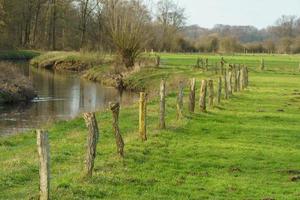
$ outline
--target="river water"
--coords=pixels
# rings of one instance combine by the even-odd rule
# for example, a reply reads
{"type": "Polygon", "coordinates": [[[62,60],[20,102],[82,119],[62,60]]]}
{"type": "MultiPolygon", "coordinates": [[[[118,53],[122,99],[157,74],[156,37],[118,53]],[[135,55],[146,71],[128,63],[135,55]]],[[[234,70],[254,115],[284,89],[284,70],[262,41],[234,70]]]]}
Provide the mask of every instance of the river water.
{"type": "Polygon", "coordinates": [[[77,74],[57,72],[41,69],[37,69],[29,66],[28,62],[16,62],[14,67],[29,78],[33,83],[35,89],[38,95],[39,96],[30,103],[26,105],[16,105],[12,106],[6,105],[0,105],[0,136],[25,132],[29,130],[42,127],[49,123],[59,120],[66,120],[74,118],[85,112],[97,111],[102,110],[108,107],[109,102],[114,101],[120,101],[121,105],[130,104],[137,100],[137,96],[135,93],[125,92],[121,95],[119,91],[113,88],[103,86],[99,84],[81,79],[77,74]]]}

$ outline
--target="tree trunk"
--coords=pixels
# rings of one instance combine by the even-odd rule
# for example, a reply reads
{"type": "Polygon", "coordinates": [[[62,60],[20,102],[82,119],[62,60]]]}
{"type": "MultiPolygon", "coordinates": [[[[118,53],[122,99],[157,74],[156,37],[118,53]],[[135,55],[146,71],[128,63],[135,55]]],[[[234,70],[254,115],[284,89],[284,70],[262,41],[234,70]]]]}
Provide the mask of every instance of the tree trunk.
{"type": "Polygon", "coordinates": [[[192,80],[191,78],[190,88],[189,103],[189,111],[192,113],[194,113],[195,109],[195,104],[196,88],[196,80],[194,77],[192,80]]]}
{"type": "Polygon", "coordinates": [[[159,127],[160,129],[164,129],[166,128],[165,119],[165,100],[166,90],[165,92],[166,88],[166,81],[164,80],[161,81],[160,90],[160,118],[159,127]]]}
{"type": "Polygon", "coordinates": [[[92,173],[94,166],[94,162],[96,155],[96,151],[99,135],[99,131],[97,121],[95,115],[95,113],[84,113],[83,116],[85,120],[86,125],[89,131],[87,139],[87,146],[86,165],[86,175],[90,177],[91,175],[92,177],[92,173]]]}
{"type": "Polygon", "coordinates": [[[147,141],[146,128],[146,114],[147,110],[146,103],[146,94],[145,92],[141,92],[140,94],[140,98],[139,115],[139,130],[140,136],[142,140],[143,141],[147,141]]]}
{"type": "Polygon", "coordinates": [[[113,121],[112,125],[115,133],[115,137],[117,149],[117,154],[118,152],[119,156],[124,157],[124,142],[122,136],[120,132],[119,125],[119,118],[120,104],[118,103],[110,103],[110,108],[112,112],[113,120],[113,121]]]}
{"type": "Polygon", "coordinates": [[[206,80],[202,80],[202,82],[200,92],[200,98],[199,102],[200,106],[200,111],[202,112],[206,112],[206,102],[207,86],[207,82],[206,80]]]}
{"type": "Polygon", "coordinates": [[[40,178],[40,191],[39,196],[40,194],[40,200],[48,200],[49,198],[50,184],[50,149],[48,139],[48,135],[47,131],[37,130],[37,143],[39,158],[39,164],[40,168],[39,172],[40,178]]]}

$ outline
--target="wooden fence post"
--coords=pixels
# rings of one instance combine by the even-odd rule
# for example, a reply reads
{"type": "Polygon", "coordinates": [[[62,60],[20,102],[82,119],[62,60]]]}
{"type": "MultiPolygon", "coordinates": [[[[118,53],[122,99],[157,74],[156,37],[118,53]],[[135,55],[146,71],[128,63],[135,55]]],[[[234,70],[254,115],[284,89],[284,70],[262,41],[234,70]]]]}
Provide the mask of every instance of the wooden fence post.
{"type": "Polygon", "coordinates": [[[246,75],[245,80],[245,86],[248,87],[249,83],[249,71],[247,65],[245,68],[245,77],[246,75]]]}
{"type": "Polygon", "coordinates": [[[50,150],[47,131],[39,130],[36,131],[37,135],[37,144],[39,159],[39,168],[40,184],[39,199],[42,200],[48,200],[50,196],[49,194],[50,188],[50,150]]]}
{"type": "Polygon", "coordinates": [[[202,112],[206,112],[206,102],[207,86],[207,82],[206,80],[202,80],[202,82],[200,92],[200,100],[199,98],[200,110],[202,112]]]}
{"type": "Polygon", "coordinates": [[[244,79],[245,77],[245,73],[244,68],[243,66],[240,70],[240,90],[244,90],[245,86],[244,83],[245,83],[244,79]]]}
{"type": "Polygon", "coordinates": [[[195,109],[195,103],[196,87],[196,79],[194,78],[191,79],[190,88],[189,103],[189,111],[192,113],[194,113],[195,109]]]}
{"type": "Polygon", "coordinates": [[[237,74],[236,78],[237,86],[237,90],[239,93],[240,89],[240,74],[241,76],[240,69],[240,65],[237,69],[237,74]]]}
{"type": "Polygon", "coordinates": [[[117,153],[120,155],[118,156],[124,157],[124,141],[120,132],[119,123],[119,118],[120,104],[118,103],[110,103],[110,108],[112,112],[113,120],[113,121],[112,125],[114,130],[116,143],[117,149],[117,153]]]}
{"type": "Polygon", "coordinates": [[[208,71],[208,64],[209,66],[208,58],[206,58],[205,61],[205,71],[208,71]]]}
{"type": "Polygon", "coordinates": [[[156,67],[160,67],[160,61],[161,59],[159,55],[157,55],[156,58],[156,67]]]}
{"type": "Polygon", "coordinates": [[[232,88],[233,90],[232,83],[232,69],[229,69],[228,74],[228,80],[227,78],[228,82],[228,92],[230,96],[233,94],[232,88]]]}
{"type": "Polygon", "coordinates": [[[228,99],[229,98],[228,91],[228,85],[227,74],[227,70],[224,70],[224,95],[225,99],[228,99]]]}
{"type": "Polygon", "coordinates": [[[142,140],[143,141],[147,141],[146,126],[146,117],[147,109],[146,94],[145,92],[141,92],[140,94],[139,111],[139,133],[142,140]]]}
{"type": "Polygon", "coordinates": [[[217,99],[217,103],[220,104],[221,102],[222,88],[222,77],[219,77],[218,80],[218,86],[217,99]]]}
{"type": "Polygon", "coordinates": [[[264,58],[261,58],[260,69],[262,72],[265,68],[265,65],[264,58]]]}
{"type": "Polygon", "coordinates": [[[221,73],[222,76],[224,73],[224,66],[225,62],[223,56],[220,63],[221,63],[220,69],[221,73]]]}
{"type": "Polygon", "coordinates": [[[164,129],[166,128],[165,119],[165,102],[166,90],[165,92],[166,88],[166,82],[165,80],[161,80],[160,91],[160,116],[159,127],[160,129],[164,129]]]}
{"type": "Polygon", "coordinates": [[[238,66],[234,65],[234,77],[233,75],[234,81],[234,92],[237,92],[238,90],[238,81],[237,76],[238,78],[238,72],[237,67],[238,66]]]}
{"type": "Polygon", "coordinates": [[[183,90],[184,88],[183,83],[184,82],[180,81],[179,86],[179,91],[177,99],[177,119],[181,119],[183,116],[183,97],[184,95],[183,90]]]}
{"type": "Polygon", "coordinates": [[[97,122],[96,118],[95,113],[84,113],[83,116],[84,119],[87,127],[89,131],[88,133],[87,140],[87,146],[86,165],[86,175],[91,178],[93,170],[94,166],[94,161],[96,157],[96,152],[99,135],[99,131],[97,122]]]}
{"type": "Polygon", "coordinates": [[[210,107],[213,107],[214,105],[214,87],[213,80],[209,80],[208,83],[209,97],[209,101],[208,102],[210,107]]]}

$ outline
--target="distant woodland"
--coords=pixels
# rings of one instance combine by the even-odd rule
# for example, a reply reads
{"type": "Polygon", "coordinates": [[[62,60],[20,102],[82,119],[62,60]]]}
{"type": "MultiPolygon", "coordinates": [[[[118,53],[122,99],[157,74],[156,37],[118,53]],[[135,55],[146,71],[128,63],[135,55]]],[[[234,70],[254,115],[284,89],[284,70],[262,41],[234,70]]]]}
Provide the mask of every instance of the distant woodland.
{"type": "Polygon", "coordinates": [[[239,26],[217,25],[211,29],[202,28],[197,25],[187,26],[185,10],[171,0],[161,0],[157,3],[139,0],[0,0],[0,49],[12,49],[16,48],[29,49],[58,50],[76,50],[117,51],[126,58],[137,55],[140,51],[148,50],[174,52],[202,52],[225,53],[237,52],[260,53],[300,53],[300,19],[295,16],[282,16],[270,26],[260,30],[251,26],[239,26]]]}

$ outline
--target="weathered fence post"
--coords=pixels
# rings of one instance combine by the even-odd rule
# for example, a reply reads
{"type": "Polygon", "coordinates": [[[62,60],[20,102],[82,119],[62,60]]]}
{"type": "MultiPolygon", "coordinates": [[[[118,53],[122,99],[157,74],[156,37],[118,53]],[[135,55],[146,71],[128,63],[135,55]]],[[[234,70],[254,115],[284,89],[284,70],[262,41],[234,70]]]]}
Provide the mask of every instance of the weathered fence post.
{"type": "Polygon", "coordinates": [[[209,80],[208,83],[209,97],[209,101],[208,102],[210,107],[213,107],[214,105],[214,89],[213,80],[209,80]]]}
{"type": "Polygon", "coordinates": [[[220,104],[221,102],[222,88],[222,77],[219,77],[218,80],[218,84],[217,99],[217,103],[220,104]]]}
{"type": "Polygon", "coordinates": [[[196,87],[196,79],[194,78],[192,78],[190,84],[190,88],[189,103],[189,111],[193,113],[195,110],[195,103],[196,87]]]}
{"type": "Polygon", "coordinates": [[[146,129],[146,114],[147,110],[146,99],[146,94],[145,92],[141,92],[140,94],[139,111],[139,133],[142,140],[142,141],[146,141],[147,140],[146,129]]]}
{"type": "Polygon", "coordinates": [[[50,186],[50,150],[47,131],[39,130],[36,131],[37,135],[37,144],[39,159],[39,166],[40,186],[40,190],[39,194],[40,200],[48,200],[50,195],[49,196],[50,186]]]}
{"type": "Polygon", "coordinates": [[[240,64],[237,69],[237,74],[236,78],[237,90],[239,93],[240,89],[240,74],[241,76],[240,69],[240,64]]]}
{"type": "Polygon", "coordinates": [[[249,83],[249,71],[247,65],[245,68],[245,77],[246,75],[245,80],[245,86],[248,87],[249,83]]]}
{"type": "Polygon", "coordinates": [[[179,86],[179,91],[177,99],[177,119],[181,119],[183,116],[183,95],[184,97],[183,90],[184,88],[183,83],[184,82],[180,81],[179,86]]]}
{"type": "Polygon", "coordinates": [[[165,102],[166,90],[165,92],[166,88],[166,82],[165,80],[161,80],[160,91],[160,116],[159,127],[160,129],[164,129],[166,128],[165,119],[165,102]]]}
{"type": "Polygon", "coordinates": [[[117,148],[117,152],[122,158],[124,155],[124,141],[120,132],[119,123],[119,118],[120,104],[118,103],[110,103],[110,108],[112,112],[113,120],[112,125],[114,130],[116,143],[117,148]]]}
{"type": "Polygon", "coordinates": [[[221,65],[221,69],[220,67],[221,71],[221,75],[225,74],[224,73],[224,66],[225,62],[223,56],[221,59],[221,63],[220,61],[221,65]]]}
{"type": "Polygon", "coordinates": [[[86,165],[86,175],[90,177],[91,175],[92,177],[92,173],[94,166],[94,161],[96,156],[96,152],[99,135],[99,131],[97,122],[96,118],[95,113],[84,113],[83,116],[84,119],[87,127],[89,131],[87,139],[87,146],[86,165]]]}
{"type": "Polygon", "coordinates": [[[198,56],[196,63],[196,68],[200,68],[200,65],[201,61],[199,57],[198,56]]]}
{"type": "Polygon", "coordinates": [[[227,99],[229,98],[228,91],[228,85],[227,74],[227,70],[224,70],[224,98],[227,99]]]}
{"type": "Polygon", "coordinates": [[[208,62],[208,58],[206,58],[205,61],[205,71],[208,71],[208,67],[209,63],[208,62]]]}
{"type": "Polygon", "coordinates": [[[159,55],[157,55],[156,58],[156,67],[160,67],[160,60],[161,60],[159,55]]]}
{"type": "Polygon", "coordinates": [[[264,58],[261,58],[260,69],[262,72],[265,68],[265,65],[264,58]]]}
{"type": "Polygon", "coordinates": [[[207,86],[207,82],[206,80],[202,80],[202,82],[200,92],[200,100],[199,98],[200,110],[202,112],[206,112],[206,102],[207,86]]]}
{"type": "Polygon", "coordinates": [[[245,76],[244,65],[240,70],[240,90],[244,90],[245,86],[244,83],[246,82],[244,80],[245,76]]]}
{"type": "Polygon", "coordinates": [[[233,93],[232,89],[233,91],[232,83],[232,69],[233,68],[229,69],[228,74],[228,80],[227,78],[228,82],[228,91],[229,95],[232,95],[233,93]]]}
{"type": "Polygon", "coordinates": [[[238,78],[238,72],[237,67],[238,66],[234,65],[234,77],[233,75],[234,79],[234,92],[237,92],[238,90],[238,81],[237,76],[238,78]]]}

